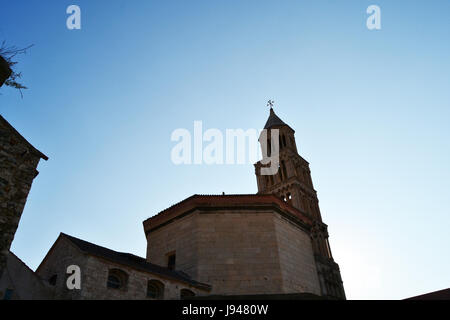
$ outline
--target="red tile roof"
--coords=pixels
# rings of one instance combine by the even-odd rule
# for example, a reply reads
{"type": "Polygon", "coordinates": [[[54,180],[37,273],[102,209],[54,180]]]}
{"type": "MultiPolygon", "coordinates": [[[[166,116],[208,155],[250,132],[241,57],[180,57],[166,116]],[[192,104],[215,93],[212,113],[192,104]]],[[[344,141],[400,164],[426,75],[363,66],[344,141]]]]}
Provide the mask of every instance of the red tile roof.
{"type": "Polygon", "coordinates": [[[174,219],[179,216],[193,211],[198,208],[200,209],[211,208],[225,208],[229,209],[247,207],[272,206],[291,216],[293,218],[308,226],[312,224],[311,220],[307,215],[276,196],[271,194],[264,195],[254,194],[243,194],[239,195],[194,195],[162,211],[156,215],[143,222],[145,233],[174,219]]]}

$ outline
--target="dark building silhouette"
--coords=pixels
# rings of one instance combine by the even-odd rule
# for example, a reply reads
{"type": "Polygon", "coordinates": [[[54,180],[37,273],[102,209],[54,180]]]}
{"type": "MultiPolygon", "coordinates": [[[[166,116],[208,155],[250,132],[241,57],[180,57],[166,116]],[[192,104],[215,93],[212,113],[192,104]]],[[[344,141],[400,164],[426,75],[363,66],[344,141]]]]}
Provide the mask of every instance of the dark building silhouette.
{"type": "MultiPolygon", "coordinates": [[[[298,154],[293,130],[276,115],[272,108],[265,127],[269,132],[269,141],[260,139],[263,150],[267,141],[273,157],[279,153],[279,167],[275,174],[265,175],[260,171],[265,165],[260,162],[255,164],[258,189],[258,194],[222,195],[194,195],[172,206],[143,222],[144,231],[147,239],[147,254],[145,258],[114,251],[67,235],[61,234],[38,268],[35,274],[46,288],[51,287],[51,294],[43,298],[62,299],[193,299],[239,299],[250,298],[273,299],[346,299],[338,265],[334,261],[329,244],[327,226],[322,220],[316,192],[313,186],[308,162],[298,154]],[[82,270],[81,290],[68,290],[66,269],[74,264],[82,270]],[[279,141],[270,141],[271,133],[279,131],[279,141]],[[274,147],[279,143],[279,150],[274,147]]],[[[35,151],[35,157],[45,157],[35,151]]]]}
{"type": "Polygon", "coordinates": [[[19,223],[33,180],[38,174],[37,167],[39,163],[40,159],[49,160],[46,156],[34,147],[23,137],[0,115],[0,278],[5,267],[10,247],[19,223]]]}

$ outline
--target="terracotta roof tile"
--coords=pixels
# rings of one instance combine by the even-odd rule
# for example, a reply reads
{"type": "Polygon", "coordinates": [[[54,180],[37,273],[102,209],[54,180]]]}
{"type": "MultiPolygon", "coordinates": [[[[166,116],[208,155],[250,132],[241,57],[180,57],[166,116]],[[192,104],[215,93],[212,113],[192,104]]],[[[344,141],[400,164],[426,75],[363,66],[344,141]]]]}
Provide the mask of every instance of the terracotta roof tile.
{"type": "Polygon", "coordinates": [[[261,195],[263,194],[240,194],[238,195],[194,195],[162,211],[156,215],[144,221],[143,223],[145,231],[152,229],[166,223],[183,214],[191,212],[197,208],[217,207],[220,208],[224,207],[229,208],[239,208],[243,206],[265,206],[269,205],[274,206],[279,209],[288,214],[295,219],[300,220],[303,224],[310,225],[312,222],[307,215],[276,196],[271,194],[261,195]]]}

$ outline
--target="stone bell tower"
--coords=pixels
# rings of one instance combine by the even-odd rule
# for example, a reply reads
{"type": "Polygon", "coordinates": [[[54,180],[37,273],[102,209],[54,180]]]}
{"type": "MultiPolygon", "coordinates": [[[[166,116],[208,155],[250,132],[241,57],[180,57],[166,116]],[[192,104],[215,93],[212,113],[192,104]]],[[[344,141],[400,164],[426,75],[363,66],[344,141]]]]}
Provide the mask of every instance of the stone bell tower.
{"type": "Polygon", "coordinates": [[[277,172],[272,175],[264,175],[261,169],[268,166],[259,161],[255,166],[258,188],[258,194],[274,194],[306,215],[313,221],[310,232],[317,269],[320,282],[322,295],[334,298],[345,299],[345,294],[338,264],[334,262],[328,239],[327,225],[322,221],[317,194],[312,182],[309,163],[298,154],[295,138],[295,131],[278,117],[273,110],[273,101],[269,101],[270,115],[264,128],[267,134],[261,134],[259,141],[263,151],[263,155],[267,157],[275,157],[279,154],[279,166],[277,172]],[[278,141],[272,141],[278,132],[278,141]]]}

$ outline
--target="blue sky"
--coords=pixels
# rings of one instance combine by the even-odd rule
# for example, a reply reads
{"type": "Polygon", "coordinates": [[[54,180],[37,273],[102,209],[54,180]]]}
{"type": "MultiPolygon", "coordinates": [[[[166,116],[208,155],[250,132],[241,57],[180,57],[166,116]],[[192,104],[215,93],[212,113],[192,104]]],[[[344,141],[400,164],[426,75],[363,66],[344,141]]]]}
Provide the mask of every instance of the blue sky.
{"type": "Polygon", "coordinates": [[[146,245],[142,221],[163,209],[193,194],[254,193],[257,189],[252,165],[174,166],[169,154],[175,143],[169,139],[176,128],[192,129],[195,120],[202,120],[204,128],[262,128],[268,116],[267,99],[274,99],[276,113],[294,129],[300,154],[309,161],[324,220],[329,226],[331,247],[336,261],[340,264],[347,296],[352,299],[398,299],[450,287],[449,225],[450,189],[450,89],[450,1],[206,1],[70,1],[4,0],[0,12],[0,38],[19,47],[35,44],[28,54],[19,58],[23,81],[29,87],[22,100],[18,92],[7,88],[0,89],[0,113],[51,160],[39,164],[40,174],[34,182],[12,249],[33,269],[38,265],[61,231],[107,247],[144,256],[146,245]],[[382,30],[370,31],[366,28],[366,8],[372,4],[381,6],[382,30]],[[66,8],[72,4],[80,5],[82,12],[82,30],[66,29],[66,8]]]}

